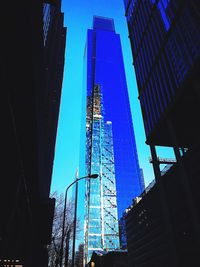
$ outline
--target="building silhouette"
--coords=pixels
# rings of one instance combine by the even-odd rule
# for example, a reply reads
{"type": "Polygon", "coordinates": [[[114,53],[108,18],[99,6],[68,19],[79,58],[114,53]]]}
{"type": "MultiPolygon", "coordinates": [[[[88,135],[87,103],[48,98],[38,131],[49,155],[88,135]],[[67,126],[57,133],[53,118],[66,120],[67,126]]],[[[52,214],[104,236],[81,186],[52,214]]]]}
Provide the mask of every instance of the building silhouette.
{"type": "Polygon", "coordinates": [[[84,243],[80,243],[78,247],[78,250],[76,251],[75,258],[75,267],[83,267],[84,265],[83,266],[84,260],[84,243]]]}
{"type": "Polygon", "coordinates": [[[87,110],[87,135],[86,168],[88,173],[98,173],[100,177],[97,181],[88,181],[86,188],[86,199],[85,240],[86,257],[86,261],[89,261],[94,249],[107,249],[109,250],[119,248],[118,227],[118,219],[122,215],[124,210],[130,203],[133,197],[139,195],[142,191],[142,186],[139,166],[131,115],[126,81],[120,40],[120,36],[115,31],[113,19],[94,16],[93,29],[88,30],[87,39],[87,43],[85,51],[85,76],[84,87],[86,88],[87,110]],[[98,216],[100,226],[102,217],[104,221],[103,229],[99,228],[98,238],[90,232],[93,216],[98,216]],[[98,213],[96,208],[90,209],[94,205],[102,207],[102,213],[98,213]],[[93,198],[95,203],[91,202],[93,198]]]}
{"type": "MultiPolygon", "coordinates": [[[[150,237],[149,231],[141,231],[142,227],[135,227],[132,233],[127,234],[128,246],[137,247],[137,253],[131,266],[149,266],[157,264],[157,266],[197,266],[200,240],[199,230],[199,199],[197,189],[199,185],[199,167],[197,166],[199,146],[199,125],[198,121],[199,107],[199,94],[200,32],[199,15],[200,5],[198,1],[160,1],[131,1],[124,1],[131,45],[140,101],[146,135],[146,142],[150,147],[156,183],[157,193],[153,189],[148,192],[145,198],[150,198],[147,203],[144,198],[133,208],[132,227],[136,221],[144,221],[143,228],[146,224],[151,225],[155,234],[150,237]],[[175,161],[159,158],[156,146],[170,147],[174,149],[175,161]],[[154,244],[159,238],[166,241],[166,248],[154,244]],[[152,222],[155,215],[162,221],[160,227],[152,222]],[[153,204],[154,198],[162,206],[157,209],[157,204],[153,204]],[[161,172],[161,164],[167,164],[165,170],[161,172]],[[153,245],[148,247],[144,245],[147,240],[153,245]],[[150,215],[139,218],[146,211],[150,215]],[[131,238],[138,232],[138,240],[131,238]],[[158,234],[161,225],[164,232],[158,234]],[[148,202],[151,206],[151,212],[148,211],[148,202]],[[163,249],[162,254],[159,249],[163,249]],[[168,256],[163,255],[167,252],[168,256]]],[[[130,215],[129,224],[130,230],[130,215]]]]}
{"type": "Polygon", "coordinates": [[[1,171],[4,177],[0,183],[0,210],[1,214],[0,227],[0,266],[6,266],[13,264],[21,264],[26,267],[33,266],[48,266],[47,246],[51,241],[51,233],[54,210],[54,199],[49,198],[56,134],[63,74],[66,30],[63,26],[63,15],[60,10],[60,1],[49,1],[49,3],[36,0],[23,1],[4,4],[5,10],[9,10],[8,14],[9,24],[3,22],[2,43],[2,60],[4,68],[2,70],[1,83],[4,93],[2,97],[2,118],[5,123],[1,132],[2,164],[1,171]],[[48,29],[45,34],[43,27],[46,21],[43,11],[48,7],[49,11],[48,29]]]}
{"type": "Polygon", "coordinates": [[[128,263],[127,256],[127,251],[123,250],[116,250],[114,251],[107,251],[109,252],[102,251],[104,252],[94,251],[93,253],[90,261],[88,265],[90,267],[96,266],[97,267],[126,267],[128,263]]]}

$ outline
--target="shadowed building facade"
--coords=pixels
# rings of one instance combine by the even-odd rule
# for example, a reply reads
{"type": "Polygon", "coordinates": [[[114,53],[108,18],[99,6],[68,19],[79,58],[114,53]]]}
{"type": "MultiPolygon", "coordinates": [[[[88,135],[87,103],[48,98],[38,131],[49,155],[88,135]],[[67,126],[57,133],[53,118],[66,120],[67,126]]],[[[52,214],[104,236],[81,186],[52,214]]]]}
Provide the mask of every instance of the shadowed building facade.
{"type": "Polygon", "coordinates": [[[4,66],[1,78],[1,85],[4,91],[2,99],[2,118],[5,123],[1,132],[2,150],[3,157],[1,170],[4,176],[0,183],[0,211],[2,215],[0,222],[0,253],[1,267],[9,263],[4,261],[13,261],[13,266],[19,261],[24,267],[37,266],[48,266],[47,246],[51,241],[51,233],[54,210],[54,199],[49,198],[58,118],[63,74],[66,30],[63,26],[63,15],[60,9],[60,1],[45,1],[31,0],[9,3],[5,3],[9,24],[3,23],[2,43],[3,49],[2,61],[4,66]],[[46,21],[45,10],[48,6],[48,26],[45,33],[44,28],[46,21]]]}
{"type": "MultiPolygon", "coordinates": [[[[157,201],[161,201],[162,221],[166,241],[168,245],[164,252],[168,251],[168,266],[196,266],[195,261],[199,263],[198,256],[199,251],[200,229],[199,224],[200,212],[198,192],[200,171],[197,163],[199,156],[200,133],[199,120],[200,107],[199,103],[200,73],[200,30],[199,17],[200,5],[199,1],[180,1],[168,0],[134,1],[124,1],[131,45],[139,95],[146,135],[146,142],[150,147],[157,188],[159,193],[153,193],[152,200],[157,195],[157,201]],[[175,159],[173,163],[166,159],[162,161],[157,155],[156,146],[170,147],[174,150],[175,159]],[[162,173],[160,167],[164,162],[168,165],[166,173],[162,173]],[[165,182],[168,176],[172,177],[165,182]],[[183,202],[185,207],[183,211],[183,202]]],[[[137,249],[140,259],[134,266],[142,263],[142,256],[145,252],[141,242],[141,247],[137,249]]],[[[159,245],[154,252],[154,263],[147,259],[143,266],[151,266],[148,264],[156,264],[156,256],[159,250],[159,245]]],[[[134,214],[138,216],[146,208],[141,199],[140,210],[134,214]]],[[[165,267],[167,259],[163,256],[159,264],[165,267]]],[[[147,232],[142,234],[138,228],[141,238],[147,238],[147,232]]]]}

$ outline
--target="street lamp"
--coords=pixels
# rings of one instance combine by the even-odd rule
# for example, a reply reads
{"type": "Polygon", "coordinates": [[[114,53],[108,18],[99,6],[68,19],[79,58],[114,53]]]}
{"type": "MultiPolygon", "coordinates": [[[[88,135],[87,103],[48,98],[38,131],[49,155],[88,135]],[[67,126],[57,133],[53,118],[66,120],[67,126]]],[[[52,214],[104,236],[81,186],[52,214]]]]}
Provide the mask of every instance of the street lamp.
{"type": "Polygon", "coordinates": [[[91,178],[96,179],[98,176],[98,174],[88,174],[87,176],[81,177],[72,182],[66,189],[65,194],[65,200],[64,205],[63,218],[62,233],[61,240],[60,257],[60,267],[62,267],[63,251],[64,237],[65,223],[66,211],[67,195],[68,190],[72,185],[76,183],[80,180],[87,178],[91,178]]]}

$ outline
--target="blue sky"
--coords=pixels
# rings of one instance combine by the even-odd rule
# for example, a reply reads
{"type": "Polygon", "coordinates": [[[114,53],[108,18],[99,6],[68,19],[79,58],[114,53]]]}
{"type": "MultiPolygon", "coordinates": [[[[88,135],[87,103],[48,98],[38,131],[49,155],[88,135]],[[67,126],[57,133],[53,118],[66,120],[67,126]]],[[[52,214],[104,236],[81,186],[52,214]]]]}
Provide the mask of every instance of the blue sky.
{"type": "MultiPolygon", "coordinates": [[[[75,178],[76,171],[79,165],[79,159],[80,131],[82,103],[83,58],[86,39],[87,29],[91,29],[94,15],[113,18],[115,23],[115,32],[120,34],[126,75],[134,129],[139,161],[140,165],[143,169],[146,187],[154,178],[153,169],[149,161],[150,152],[149,148],[145,143],[145,135],[140,106],[138,98],[138,93],[134,70],[132,63],[133,60],[129,40],[124,8],[123,4],[123,0],[74,0],[76,1],[63,0],[62,9],[64,13],[64,24],[67,28],[67,37],[63,86],[62,93],[57,135],[51,192],[56,190],[59,193],[64,193],[67,187],[75,178]]],[[[83,219],[84,195],[81,190],[84,186],[83,180],[79,182],[78,218],[82,221],[80,225],[81,229],[79,237],[76,243],[76,249],[79,243],[83,241],[83,219]]],[[[159,156],[163,156],[172,157],[172,153],[165,149],[158,148],[159,156]]],[[[73,190],[70,189],[68,199],[73,190]]]]}
{"type": "Polygon", "coordinates": [[[154,177],[152,167],[149,161],[150,152],[148,147],[145,143],[145,136],[144,129],[138,97],[137,87],[135,77],[129,40],[124,8],[123,4],[123,0],[83,0],[69,1],[65,0],[62,4],[62,12],[64,12],[64,24],[67,28],[67,38],[65,60],[65,65],[63,85],[57,135],[53,174],[52,181],[51,191],[57,190],[59,192],[64,192],[66,187],[74,180],[76,171],[79,165],[80,122],[81,118],[82,86],[83,62],[83,58],[87,29],[92,27],[93,15],[109,17],[114,19],[116,32],[120,34],[122,46],[125,68],[132,114],[138,154],[140,166],[143,168],[146,186],[150,183],[154,177]]]}

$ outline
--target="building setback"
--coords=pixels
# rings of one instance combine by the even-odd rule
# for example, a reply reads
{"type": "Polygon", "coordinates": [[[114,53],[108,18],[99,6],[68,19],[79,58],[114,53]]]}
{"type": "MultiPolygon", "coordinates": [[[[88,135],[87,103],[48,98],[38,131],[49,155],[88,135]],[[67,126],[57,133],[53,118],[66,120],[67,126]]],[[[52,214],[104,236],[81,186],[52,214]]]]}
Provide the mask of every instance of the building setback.
{"type": "MultiPolygon", "coordinates": [[[[117,219],[122,215],[124,210],[130,203],[133,197],[139,195],[142,191],[142,186],[132,122],[126,81],[120,39],[120,35],[115,33],[114,23],[112,19],[100,17],[94,17],[93,24],[93,29],[88,30],[86,47],[85,52],[85,84],[87,95],[87,129],[87,146],[86,159],[87,173],[96,172],[100,175],[99,181],[92,181],[88,182],[86,190],[86,211],[85,230],[86,242],[85,247],[87,252],[88,246],[88,232],[90,228],[91,219],[89,215],[91,202],[90,203],[91,194],[99,194],[99,197],[107,195],[107,200],[103,203],[101,198],[97,201],[102,205],[108,201],[106,205],[110,206],[110,210],[105,211],[102,215],[107,213],[108,218],[105,217],[105,225],[106,229],[110,229],[110,238],[109,243],[104,243],[104,245],[100,245],[100,249],[113,249],[119,247],[117,219]],[[103,181],[103,188],[98,187],[98,191],[92,187],[93,183],[100,185],[103,181]],[[117,210],[116,207],[116,190],[117,192],[117,210]],[[99,127],[102,127],[102,133],[100,133],[99,127]],[[112,203],[108,204],[112,197],[112,203]]],[[[100,229],[99,235],[105,235],[100,229]]],[[[94,238],[94,244],[98,239],[94,238]]],[[[89,255],[92,256],[92,248],[89,255]]],[[[93,248],[98,248],[97,247],[93,245],[93,248]]]]}
{"type": "MultiPolygon", "coordinates": [[[[146,143],[150,146],[156,182],[157,193],[149,193],[149,206],[153,201],[154,196],[160,203],[160,208],[153,204],[147,220],[143,225],[153,220],[154,215],[160,218],[167,246],[162,252],[158,263],[157,255],[161,252],[159,246],[152,252],[151,247],[143,246],[148,238],[148,231],[143,231],[135,226],[132,237],[127,237],[132,252],[137,245],[138,257],[133,266],[149,266],[157,264],[161,266],[198,266],[194,263],[199,261],[198,257],[199,251],[200,229],[199,225],[200,211],[198,193],[196,189],[200,186],[199,178],[200,171],[197,163],[199,155],[200,137],[199,116],[200,112],[199,97],[200,77],[199,73],[200,59],[200,28],[199,20],[200,2],[195,0],[187,1],[163,0],[153,1],[131,1],[124,1],[135,70],[137,80],[139,96],[142,112],[146,135],[146,143]],[[157,155],[156,146],[172,147],[175,155],[175,161],[171,162],[167,159],[160,159],[157,155]],[[160,164],[167,164],[166,172],[161,172],[160,164]],[[138,240],[132,238],[138,230],[138,240]],[[168,252],[168,259],[163,255],[168,252]]],[[[147,209],[148,203],[143,200],[134,209],[132,222],[141,221],[138,216],[142,214],[147,209]]],[[[152,243],[158,238],[163,238],[162,233],[154,235],[152,243]]],[[[153,223],[156,231],[160,231],[159,226],[153,223]]]]}
{"type": "Polygon", "coordinates": [[[0,222],[0,264],[10,264],[6,260],[26,267],[33,266],[47,266],[48,262],[47,247],[51,240],[51,233],[55,200],[49,197],[58,117],[63,73],[66,30],[63,26],[63,15],[60,11],[60,1],[49,1],[49,21],[48,32],[44,33],[43,27],[45,20],[43,11],[47,3],[37,0],[23,1],[17,2],[5,3],[9,24],[3,23],[2,42],[2,60],[3,64],[1,86],[4,92],[2,99],[2,116],[5,123],[1,132],[1,138],[2,142],[1,149],[2,154],[1,171],[4,177],[0,182],[0,211],[2,215],[0,222]]]}

